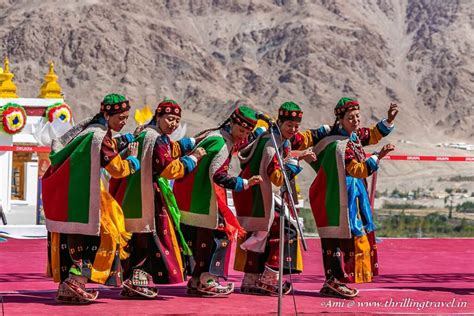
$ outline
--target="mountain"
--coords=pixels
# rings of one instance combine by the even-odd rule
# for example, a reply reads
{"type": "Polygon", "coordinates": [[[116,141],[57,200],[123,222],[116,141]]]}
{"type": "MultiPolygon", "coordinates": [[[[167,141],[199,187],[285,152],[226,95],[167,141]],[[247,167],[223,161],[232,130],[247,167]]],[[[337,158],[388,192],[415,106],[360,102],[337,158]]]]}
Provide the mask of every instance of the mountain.
{"type": "MultiPolygon", "coordinates": [[[[445,140],[472,141],[474,134],[474,99],[473,6],[471,0],[353,0],[349,1],[321,0],[227,1],[223,0],[125,1],[98,0],[70,1],[42,0],[0,0],[0,55],[8,55],[20,97],[37,97],[49,60],[53,60],[64,92],[78,119],[95,113],[103,96],[111,92],[123,93],[131,100],[134,109],[148,103],[154,107],[163,97],[173,97],[184,106],[184,120],[192,133],[217,124],[226,117],[236,102],[248,103],[272,115],[283,101],[292,100],[300,104],[305,111],[303,127],[314,127],[324,123],[333,124],[333,107],[341,96],[354,96],[361,102],[364,123],[371,124],[385,115],[391,101],[400,104],[397,128],[389,141],[404,140],[427,148],[426,152],[436,155],[434,144],[445,140]]],[[[399,144],[402,151],[411,149],[399,144]]]]}
{"type": "Polygon", "coordinates": [[[210,1],[199,0],[163,1],[14,1],[0,0],[0,54],[9,56],[20,96],[36,97],[49,60],[54,60],[66,98],[80,118],[95,112],[103,95],[113,91],[125,93],[136,107],[148,103],[154,105],[163,97],[172,97],[183,103],[193,130],[213,125],[227,114],[236,101],[246,102],[272,114],[284,100],[294,100],[305,109],[305,127],[333,121],[332,107],[341,96],[355,96],[361,101],[364,117],[369,122],[384,115],[391,100],[400,103],[399,134],[407,137],[425,134],[438,137],[438,133],[463,138],[472,138],[474,117],[473,108],[473,9],[470,1],[391,1],[387,0],[369,1],[210,1]]]}

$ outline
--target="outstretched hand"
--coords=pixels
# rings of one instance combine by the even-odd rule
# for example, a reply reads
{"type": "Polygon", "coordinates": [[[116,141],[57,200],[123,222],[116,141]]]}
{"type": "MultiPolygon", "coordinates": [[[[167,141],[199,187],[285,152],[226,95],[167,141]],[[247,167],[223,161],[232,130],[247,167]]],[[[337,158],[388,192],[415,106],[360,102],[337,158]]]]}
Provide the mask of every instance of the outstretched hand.
{"type": "Polygon", "coordinates": [[[305,151],[298,157],[300,159],[298,160],[303,160],[307,162],[308,164],[317,160],[317,156],[316,155],[312,150],[313,149],[309,149],[305,151]]]}
{"type": "Polygon", "coordinates": [[[248,179],[248,184],[250,187],[257,184],[261,183],[263,180],[261,176],[259,175],[255,175],[257,176],[252,176],[252,177],[248,179]]]}
{"type": "Polygon", "coordinates": [[[381,159],[385,156],[390,152],[394,150],[395,149],[395,145],[389,144],[387,144],[383,146],[378,155],[378,158],[381,159]]]}
{"type": "Polygon", "coordinates": [[[387,122],[390,124],[392,124],[399,111],[398,109],[398,105],[394,103],[391,103],[388,111],[388,115],[387,122]]]}
{"type": "Polygon", "coordinates": [[[128,148],[128,156],[132,156],[136,158],[138,154],[138,142],[131,142],[133,143],[129,143],[128,148]]]}
{"type": "Polygon", "coordinates": [[[133,134],[135,137],[139,135],[143,130],[144,129],[144,125],[138,125],[136,129],[134,130],[133,134]]]}
{"type": "Polygon", "coordinates": [[[201,147],[197,147],[199,148],[196,148],[192,154],[192,156],[194,156],[199,162],[199,160],[203,158],[202,157],[206,155],[207,153],[205,149],[201,147]]]}

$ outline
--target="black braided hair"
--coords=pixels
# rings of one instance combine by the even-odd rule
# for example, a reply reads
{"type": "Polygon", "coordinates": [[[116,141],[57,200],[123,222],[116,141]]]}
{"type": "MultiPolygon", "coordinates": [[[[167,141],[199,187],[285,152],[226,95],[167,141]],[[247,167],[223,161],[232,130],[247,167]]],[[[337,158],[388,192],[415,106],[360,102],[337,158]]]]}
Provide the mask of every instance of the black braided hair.
{"type": "Polygon", "coordinates": [[[93,116],[89,124],[87,125],[96,124],[104,124],[105,120],[105,116],[103,112],[100,112],[93,116]]]}
{"type": "Polygon", "coordinates": [[[338,134],[338,128],[340,124],[340,120],[337,116],[336,119],[332,127],[331,128],[329,135],[330,133],[330,135],[334,135],[338,134]]]}
{"type": "Polygon", "coordinates": [[[231,122],[231,118],[229,117],[221,124],[217,127],[212,128],[208,129],[205,130],[195,135],[194,138],[196,138],[206,133],[218,130],[224,127],[230,123],[231,122]]]}

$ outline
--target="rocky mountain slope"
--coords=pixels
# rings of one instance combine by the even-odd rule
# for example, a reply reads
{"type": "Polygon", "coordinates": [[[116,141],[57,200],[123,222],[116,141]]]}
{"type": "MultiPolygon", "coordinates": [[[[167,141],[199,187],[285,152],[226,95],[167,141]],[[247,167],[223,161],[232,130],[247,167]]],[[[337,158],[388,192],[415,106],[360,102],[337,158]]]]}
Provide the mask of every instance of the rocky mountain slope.
{"type": "MultiPolygon", "coordinates": [[[[53,60],[64,92],[78,119],[95,113],[103,96],[111,92],[121,92],[128,96],[136,109],[146,103],[153,106],[165,96],[177,99],[185,108],[184,120],[193,132],[215,125],[227,115],[237,101],[248,103],[273,114],[282,102],[291,99],[303,106],[305,113],[303,127],[317,126],[322,123],[333,124],[333,106],[341,96],[355,96],[361,101],[364,121],[368,124],[385,115],[391,100],[401,104],[396,133],[390,136],[390,141],[411,140],[411,145],[397,144],[399,153],[441,154],[433,144],[449,140],[473,142],[474,134],[474,52],[474,7],[471,0],[276,0],[272,1],[216,0],[131,1],[93,0],[60,1],[54,0],[0,0],[0,55],[8,55],[20,97],[36,97],[49,60],[53,60]]],[[[473,173],[468,163],[425,165],[409,163],[386,162],[382,174],[384,185],[397,181],[402,186],[424,185],[422,180],[431,177],[433,182],[442,173],[473,173]]],[[[301,177],[306,186],[313,176],[310,171],[301,177]]],[[[443,154],[463,155],[467,152],[452,150],[443,154]]]]}
{"type": "Polygon", "coordinates": [[[64,93],[80,118],[95,111],[103,95],[112,91],[124,92],[137,108],[147,102],[153,105],[165,96],[176,98],[184,104],[193,131],[213,125],[227,114],[235,102],[240,100],[272,113],[284,100],[294,100],[305,108],[305,127],[333,121],[332,108],[339,97],[346,95],[357,97],[363,104],[364,118],[369,122],[384,115],[390,100],[398,102],[401,107],[398,136],[410,138],[425,134],[434,141],[445,135],[472,139],[474,118],[473,107],[473,7],[469,0],[437,1],[433,0],[395,1],[385,0],[334,1],[330,0],[308,1],[283,0],[267,1],[220,1],[216,0],[142,1],[24,1],[0,0],[0,55],[9,55],[20,96],[36,97],[49,60],[54,60],[64,93]]]}

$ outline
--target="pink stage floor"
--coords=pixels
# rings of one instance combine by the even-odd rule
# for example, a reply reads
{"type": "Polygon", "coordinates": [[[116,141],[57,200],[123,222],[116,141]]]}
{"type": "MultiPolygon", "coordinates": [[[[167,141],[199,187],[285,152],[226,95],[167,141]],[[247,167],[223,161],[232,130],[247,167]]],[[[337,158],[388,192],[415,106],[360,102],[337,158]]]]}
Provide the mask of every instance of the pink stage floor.
{"type": "MultiPolygon", "coordinates": [[[[319,239],[312,239],[308,241],[310,251],[304,254],[305,270],[303,274],[293,276],[295,288],[294,297],[299,314],[334,313],[351,313],[359,315],[363,313],[394,314],[418,313],[441,314],[474,314],[474,239],[384,239],[379,245],[379,259],[381,275],[373,283],[359,285],[360,297],[353,301],[328,298],[319,296],[318,291],[323,281],[319,239]]],[[[238,294],[238,290],[228,298],[198,298],[186,296],[184,284],[169,286],[160,286],[160,298],[153,301],[127,300],[119,298],[119,289],[103,288],[96,303],[85,306],[73,306],[61,305],[54,300],[56,285],[45,276],[46,240],[10,240],[0,244],[0,298],[1,310],[4,315],[128,315],[173,314],[252,314],[250,315],[276,313],[277,309],[277,297],[265,297],[238,294]]],[[[284,297],[283,308],[285,314],[295,314],[293,295],[284,297]]],[[[242,274],[232,271],[230,280],[239,283],[242,274]]]]}

